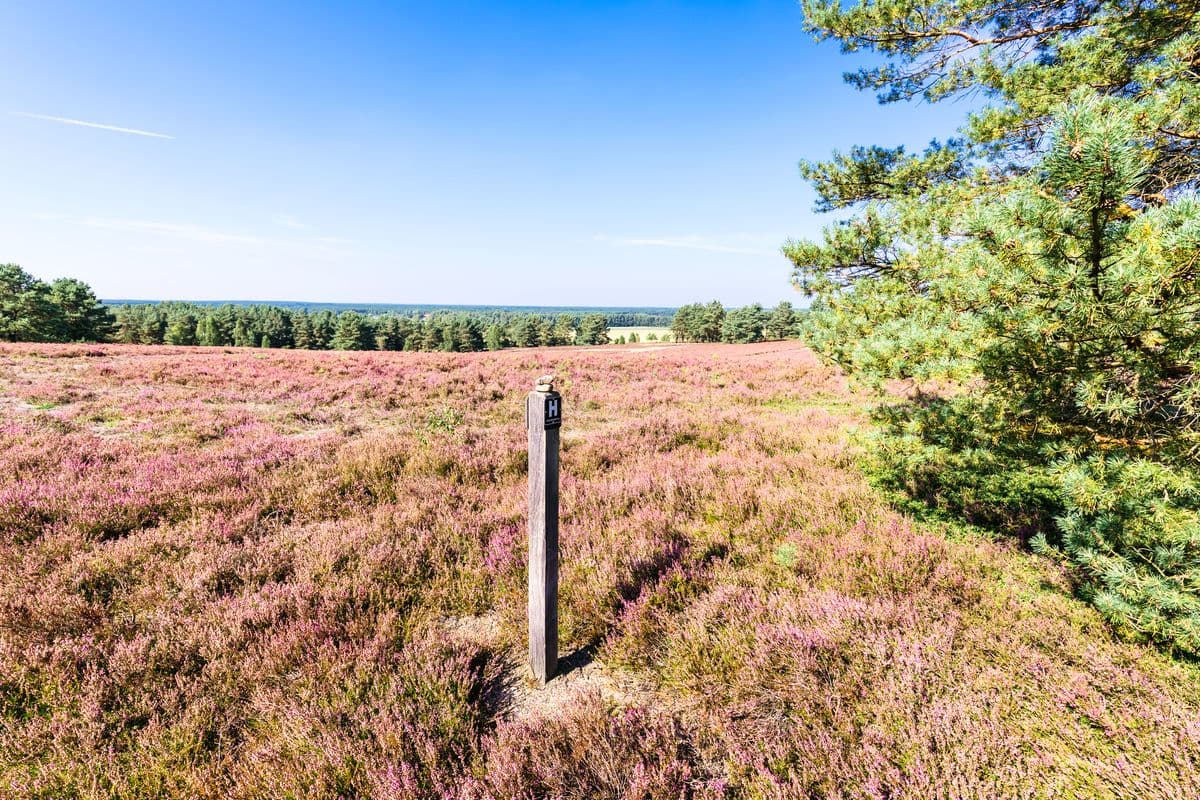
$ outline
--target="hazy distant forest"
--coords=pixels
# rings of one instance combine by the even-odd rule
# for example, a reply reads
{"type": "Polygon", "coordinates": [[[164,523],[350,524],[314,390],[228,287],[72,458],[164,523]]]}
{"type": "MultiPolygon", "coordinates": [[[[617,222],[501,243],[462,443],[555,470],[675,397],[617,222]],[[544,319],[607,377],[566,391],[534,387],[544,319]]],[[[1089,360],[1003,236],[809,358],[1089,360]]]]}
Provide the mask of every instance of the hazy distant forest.
{"type": "Polygon", "coordinates": [[[656,341],[748,343],[797,337],[800,316],[786,300],[770,311],[757,304],[728,310],[718,301],[683,306],[676,313],[629,310],[576,313],[521,312],[495,308],[476,310],[435,309],[428,311],[362,313],[356,310],[310,309],[268,304],[124,303],[106,306],[86,283],[66,277],[46,284],[15,265],[0,265],[0,340],[40,342],[94,342],[279,348],[317,350],[353,350],[470,352],[518,347],[581,345],[656,341]],[[652,330],[640,335],[634,331],[610,338],[610,326],[670,328],[670,333],[652,330]]]}

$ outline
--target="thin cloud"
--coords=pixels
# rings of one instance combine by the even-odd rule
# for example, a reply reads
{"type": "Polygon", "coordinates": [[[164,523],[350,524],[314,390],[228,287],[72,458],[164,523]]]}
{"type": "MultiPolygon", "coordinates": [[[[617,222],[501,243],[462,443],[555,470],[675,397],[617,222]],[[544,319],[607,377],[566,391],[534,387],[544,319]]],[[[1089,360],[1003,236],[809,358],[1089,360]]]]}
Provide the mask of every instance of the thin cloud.
{"type": "Polygon", "coordinates": [[[137,129],[61,117],[17,111],[12,111],[13,115],[34,119],[115,132],[154,138],[172,140],[176,137],[170,135],[137,129]]]}
{"type": "MultiPolygon", "coordinates": [[[[596,236],[597,240],[604,241],[617,246],[644,247],[655,247],[694,250],[710,252],[747,255],[764,255],[773,252],[769,250],[749,247],[739,244],[731,243],[728,239],[694,236],[639,238],[596,236]]],[[[751,237],[738,236],[729,238],[740,242],[751,237]]]]}

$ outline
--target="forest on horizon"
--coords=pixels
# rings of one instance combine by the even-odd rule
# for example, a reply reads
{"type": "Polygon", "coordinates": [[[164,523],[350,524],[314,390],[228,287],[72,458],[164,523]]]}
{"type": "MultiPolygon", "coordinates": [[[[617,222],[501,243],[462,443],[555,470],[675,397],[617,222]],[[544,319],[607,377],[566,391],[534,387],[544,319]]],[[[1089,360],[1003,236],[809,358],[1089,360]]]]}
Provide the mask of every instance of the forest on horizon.
{"type": "Polygon", "coordinates": [[[796,337],[801,314],[786,300],[770,311],[757,304],[727,310],[719,301],[685,305],[667,315],[664,309],[555,310],[545,307],[432,307],[382,304],[363,311],[337,304],[296,304],[143,302],[115,305],[98,300],[89,285],[66,277],[48,284],[35,278],[15,264],[0,265],[0,340],[52,342],[107,342],[153,345],[285,348],[290,349],[472,352],[517,347],[618,344],[647,341],[746,343],[796,337]],[[610,336],[610,328],[641,328],[650,330],[610,336]]]}

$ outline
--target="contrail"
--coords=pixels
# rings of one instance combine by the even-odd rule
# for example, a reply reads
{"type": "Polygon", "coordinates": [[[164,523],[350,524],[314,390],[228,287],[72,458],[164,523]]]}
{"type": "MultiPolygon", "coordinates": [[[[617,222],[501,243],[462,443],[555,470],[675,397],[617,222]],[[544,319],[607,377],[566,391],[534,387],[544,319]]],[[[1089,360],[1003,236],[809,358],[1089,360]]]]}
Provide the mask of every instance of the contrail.
{"type": "Polygon", "coordinates": [[[176,138],[170,135],[142,130],[54,116],[15,111],[11,114],[28,118],[56,122],[64,124],[86,127],[116,132],[169,140],[176,138]]]}

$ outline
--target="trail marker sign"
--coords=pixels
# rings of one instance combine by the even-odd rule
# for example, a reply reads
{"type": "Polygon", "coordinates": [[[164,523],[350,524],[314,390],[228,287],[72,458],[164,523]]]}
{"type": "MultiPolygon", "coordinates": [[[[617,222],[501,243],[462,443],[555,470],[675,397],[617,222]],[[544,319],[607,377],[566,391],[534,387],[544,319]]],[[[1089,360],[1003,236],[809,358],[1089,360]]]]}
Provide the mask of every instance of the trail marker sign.
{"type": "Polygon", "coordinates": [[[545,376],[539,379],[526,401],[526,420],[528,435],[529,484],[528,489],[529,511],[528,523],[529,543],[528,588],[529,656],[532,673],[539,683],[543,685],[556,674],[558,662],[558,522],[559,478],[559,430],[562,418],[562,398],[553,388],[553,376],[545,376]]]}
{"type": "Polygon", "coordinates": [[[545,395],[545,400],[544,425],[545,429],[557,428],[561,426],[562,417],[561,414],[561,398],[556,392],[551,392],[545,395]]]}

